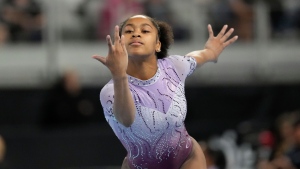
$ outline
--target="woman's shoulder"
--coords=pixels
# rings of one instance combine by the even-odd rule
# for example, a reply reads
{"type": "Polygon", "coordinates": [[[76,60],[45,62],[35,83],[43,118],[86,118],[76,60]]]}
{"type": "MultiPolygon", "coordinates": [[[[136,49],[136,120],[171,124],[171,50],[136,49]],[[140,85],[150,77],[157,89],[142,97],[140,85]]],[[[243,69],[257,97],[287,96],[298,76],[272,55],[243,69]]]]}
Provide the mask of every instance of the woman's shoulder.
{"type": "Polygon", "coordinates": [[[186,62],[188,63],[192,61],[193,59],[192,57],[181,55],[170,55],[167,57],[159,60],[163,61],[161,62],[166,62],[179,63],[186,62]]]}
{"type": "Polygon", "coordinates": [[[177,70],[178,72],[179,73],[185,75],[183,76],[187,76],[189,75],[195,70],[196,66],[196,62],[194,58],[189,56],[177,55],[171,55],[163,59],[162,60],[163,65],[168,67],[170,66],[177,70]]]}
{"type": "Polygon", "coordinates": [[[173,65],[175,64],[184,58],[184,56],[178,55],[170,55],[164,58],[160,59],[159,58],[159,62],[163,64],[164,65],[171,65],[169,64],[173,65]]]}
{"type": "Polygon", "coordinates": [[[172,54],[174,55],[170,55],[160,60],[171,60],[169,61],[176,59],[176,60],[184,58],[184,56],[182,55],[178,55],[172,54]]]}
{"type": "Polygon", "coordinates": [[[109,95],[114,91],[113,88],[114,87],[113,82],[111,79],[109,82],[104,85],[100,92],[100,98],[102,98],[108,95],[109,95]]]}

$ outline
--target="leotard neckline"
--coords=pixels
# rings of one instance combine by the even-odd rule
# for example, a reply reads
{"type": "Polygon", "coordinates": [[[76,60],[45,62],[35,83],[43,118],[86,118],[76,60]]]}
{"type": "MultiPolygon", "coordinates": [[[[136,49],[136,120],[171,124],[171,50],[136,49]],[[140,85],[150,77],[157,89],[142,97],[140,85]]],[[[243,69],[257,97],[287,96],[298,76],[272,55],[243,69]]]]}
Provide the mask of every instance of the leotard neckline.
{"type": "Polygon", "coordinates": [[[158,81],[161,72],[159,66],[154,76],[151,78],[147,80],[142,80],[132,76],[128,75],[128,79],[129,83],[134,84],[132,85],[143,86],[148,86],[153,84],[158,81]]]}

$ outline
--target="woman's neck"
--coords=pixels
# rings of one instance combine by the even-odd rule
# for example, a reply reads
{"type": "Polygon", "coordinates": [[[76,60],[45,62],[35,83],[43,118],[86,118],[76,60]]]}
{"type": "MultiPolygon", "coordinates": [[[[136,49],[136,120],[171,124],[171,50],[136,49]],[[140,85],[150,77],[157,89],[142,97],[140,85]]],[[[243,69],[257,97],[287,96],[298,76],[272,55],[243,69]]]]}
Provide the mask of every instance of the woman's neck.
{"type": "Polygon", "coordinates": [[[129,75],[142,80],[147,80],[151,78],[156,74],[158,67],[157,63],[157,59],[155,57],[155,59],[140,61],[133,60],[129,60],[128,64],[127,73],[129,75]]]}

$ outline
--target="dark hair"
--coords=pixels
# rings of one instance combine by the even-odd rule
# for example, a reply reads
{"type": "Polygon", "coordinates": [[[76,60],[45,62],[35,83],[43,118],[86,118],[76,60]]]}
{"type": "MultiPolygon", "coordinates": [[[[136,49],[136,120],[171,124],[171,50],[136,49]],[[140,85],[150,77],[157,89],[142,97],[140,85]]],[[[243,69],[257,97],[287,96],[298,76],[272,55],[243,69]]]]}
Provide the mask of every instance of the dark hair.
{"type": "MultiPolygon", "coordinates": [[[[158,33],[159,40],[161,43],[161,51],[156,53],[157,58],[160,59],[164,58],[168,56],[168,50],[170,46],[174,41],[174,37],[172,28],[171,27],[168,23],[161,21],[155,19],[145,15],[142,16],[144,16],[150,20],[156,28],[158,33]]],[[[120,24],[120,35],[121,37],[123,27],[126,23],[131,17],[130,17],[120,24]]]]}

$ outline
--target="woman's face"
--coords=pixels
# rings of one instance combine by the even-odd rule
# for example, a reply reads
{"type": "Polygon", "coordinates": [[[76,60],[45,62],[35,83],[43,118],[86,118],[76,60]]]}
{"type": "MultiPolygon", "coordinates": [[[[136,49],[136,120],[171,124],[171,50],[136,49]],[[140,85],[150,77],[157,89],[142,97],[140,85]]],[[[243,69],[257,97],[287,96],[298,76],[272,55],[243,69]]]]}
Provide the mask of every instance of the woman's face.
{"type": "Polygon", "coordinates": [[[144,56],[155,56],[155,54],[156,50],[160,50],[161,43],[159,42],[158,37],[158,33],[157,29],[150,20],[146,17],[141,15],[136,15],[138,16],[131,17],[124,25],[121,33],[124,35],[125,44],[129,57],[144,56]]]}

